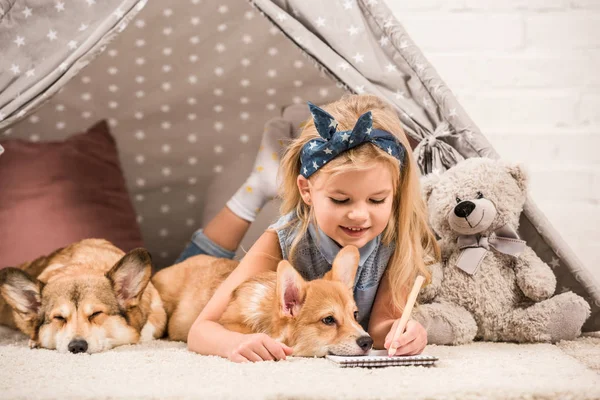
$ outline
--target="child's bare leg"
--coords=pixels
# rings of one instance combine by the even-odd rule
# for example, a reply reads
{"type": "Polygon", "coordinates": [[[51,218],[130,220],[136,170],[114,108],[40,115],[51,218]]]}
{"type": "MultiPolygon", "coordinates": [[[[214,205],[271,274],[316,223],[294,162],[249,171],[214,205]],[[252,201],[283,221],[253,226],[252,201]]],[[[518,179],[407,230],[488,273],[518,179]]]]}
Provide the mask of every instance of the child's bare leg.
{"type": "Polygon", "coordinates": [[[243,238],[252,223],[244,219],[235,214],[227,207],[223,207],[215,217],[211,220],[209,222],[204,230],[205,235],[216,244],[230,251],[236,251],[243,238]]]}
{"type": "Polygon", "coordinates": [[[288,121],[281,118],[275,118],[267,122],[255,163],[249,177],[216,216],[209,221],[205,229],[195,232],[190,242],[176,262],[180,262],[193,255],[204,254],[224,258],[233,258],[237,249],[249,227],[265,204],[276,196],[277,188],[277,175],[280,159],[284,149],[293,134],[292,124],[288,121]]]}
{"type": "Polygon", "coordinates": [[[241,218],[251,222],[255,220],[256,216],[267,202],[274,198],[277,193],[277,175],[281,158],[284,148],[292,136],[293,128],[290,122],[281,118],[275,118],[267,122],[259,149],[251,174],[227,203],[227,207],[235,214],[241,218]]]}

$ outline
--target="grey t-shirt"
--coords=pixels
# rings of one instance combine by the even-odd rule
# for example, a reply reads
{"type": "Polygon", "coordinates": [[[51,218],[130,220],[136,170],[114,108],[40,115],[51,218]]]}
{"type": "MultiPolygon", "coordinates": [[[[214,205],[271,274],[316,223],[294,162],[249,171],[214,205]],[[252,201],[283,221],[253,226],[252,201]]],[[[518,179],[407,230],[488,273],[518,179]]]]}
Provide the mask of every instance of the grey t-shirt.
{"type": "MultiPolygon", "coordinates": [[[[381,236],[378,236],[359,249],[360,259],[354,287],[354,296],[359,312],[358,321],[365,330],[368,328],[369,318],[378,287],[394,249],[394,244],[384,245],[381,241],[381,236]]],[[[305,280],[311,280],[320,278],[331,269],[333,261],[341,247],[314,225],[310,223],[308,231],[302,238],[298,245],[294,266],[305,280]]],[[[289,259],[289,252],[300,225],[294,212],[283,216],[268,228],[277,231],[283,259],[289,259]],[[292,220],[297,222],[289,224],[292,220]]]]}

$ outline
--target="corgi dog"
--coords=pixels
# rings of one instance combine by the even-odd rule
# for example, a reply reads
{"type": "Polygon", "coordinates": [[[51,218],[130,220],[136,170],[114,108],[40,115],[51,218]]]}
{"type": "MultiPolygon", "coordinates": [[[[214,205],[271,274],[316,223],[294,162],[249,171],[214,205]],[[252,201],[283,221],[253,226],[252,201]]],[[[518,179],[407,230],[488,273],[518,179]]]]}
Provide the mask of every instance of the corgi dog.
{"type": "Polygon", "coordinates": [[[0,271],[0,324],[19,329],[30,337],[29,346],[58,350],[63,353],[97,353],[121,345],[162,337],[166,326],[166,313],[159,294],[150,281],[152,265],[150,255],[145,249],[136,249],[126,254],[106,240],[86,239],[55,251],[49,255],[21,265],[17,268],[5,268],[0,271]]]}
{"type": "MultiPolygon", "coordinates": [[[[373,341],[356,320],[358,312],[353,296],[353,288],[359,261],[359,250],[353,246],[346,246],[337,254],[330,271],[322,278],[306,282],[287,260],[280,261],[276,271],[265,272],[247,280],[235,289],[228,305],[219,321],[225,328],[242,333],[264,333],[293,348],[293,356],[323,357],[328,354],[341,355],[364,355],[371,349],[373,341]]],[[[232,260],[215,258],[200,254],[160,271],[151,280],[161,295],[168,317],[167,334],[170,339],[186,341],[189,329],[221,282],[234,270],[238,263],[232,260]]]]}
{"type": "MultiPolygon", "coordinates": [[[[19,329],[30,337],[30,346],[57,350],[64,353],[97,353],[121,345],[165,337],[186,342],[189,329],[216,289],[237,266],[237,261],[201,255],[189,258],[183,262],[162,270],[150,278],[152,269],[150,253],[143,249],[135,249],[126,254],[107,241],[99,239],[85,239],[18,267],[0,269],[0,324],[19,329]]],[[[357,247],[349,246],[342,249],[335,259],[331,270],[321,279],[305,281],[288,261],[280,261],[276,272],[265,272],[242,283],[235,291],[220,321],[228,329],[243,333],[265,333],[293,348],[294,356],[359,355],[368,353],[374,342],[356,321],[357,311],[352,292],[359,260],[357,247]]]]}

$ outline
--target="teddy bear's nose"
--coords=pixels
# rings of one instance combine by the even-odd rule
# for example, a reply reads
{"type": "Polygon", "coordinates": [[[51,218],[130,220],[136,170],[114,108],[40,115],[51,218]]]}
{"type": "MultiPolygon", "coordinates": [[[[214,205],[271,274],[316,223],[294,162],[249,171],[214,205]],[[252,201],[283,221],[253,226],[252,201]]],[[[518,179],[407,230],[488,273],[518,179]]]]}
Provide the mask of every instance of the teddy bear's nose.
{"type": "Polygon", "coordinates": [[[465,201],[460,203],[455,207],[454,212],[456,216],[463,218],[465,218],[469,216],[475,208],[476,206],[473,202],[469,201],[465,201]]]}

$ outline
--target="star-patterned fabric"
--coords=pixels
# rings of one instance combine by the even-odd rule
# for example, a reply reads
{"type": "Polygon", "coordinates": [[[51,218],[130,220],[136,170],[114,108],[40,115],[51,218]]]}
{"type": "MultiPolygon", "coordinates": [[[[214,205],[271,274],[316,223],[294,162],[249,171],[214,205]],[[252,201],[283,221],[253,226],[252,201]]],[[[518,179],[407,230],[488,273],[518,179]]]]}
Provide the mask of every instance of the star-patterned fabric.
{"type": "Polygon", "coordinates": [[[102,51],[113,40],[117,33],[121,32],[145,5],[147,0],[84,0],[73,2],[62,0],[25,0],[19,1],[0,2],[0,72],[0,129],[12,124],[40,105],[56,92],[102,51]]]}
{"type": "Polygon", "coordinates": [[[320,136],[306,143],[303,147],[301,153],[301,167],[300,172],[306,179],[340,154],[364,143],[372,143],[397,159],[401,165],[404,160],[405,152],[404,146],[391,133],[373,128],[373,114],[369,111],[359,117],[353,129],[349,131],[337,131],[338,122],[329,113],[309,102],[309,106],[315,127],[320,136]]]}
{"type": "MultiPolygon", "coordinates": [[[[395,106],[407,134],[420,143],[414,152],[422,173],[443,170],[464,158],[477,156],[498,158],[497,154],[389,10],[382,0],[337,0],[317,2],[300,0],[207,1],[149,2],[143,10],[144,1],[124,0],[82,0],[77,2],[24,0],[0,3],[0,139],[14,137],[37,141],[57,140],[88,127],[99,119],[107,119],[119,145],[122,164],[147,246],[159,267],[169,265],[184,247],[192,232],[202,225],[203,209],[220,207],[248,177],[266,122],[290,105],[306,103],[325,104],[347,92],[376,94],[395,106]],[[102,50],[106,50],[84,69],[83,67],[102,50]],[[139,12],[127,29],[123,28],[139,12]]],[[[593,313],[584,328],[600,330],[600,291],[586,270],[530,199],[521,218],[520,235],[557,274],[557,291],[572,290],[588,299],[593,313]]],[[[277,215],[272,208],[267,220],[248,237],[252,241],[277,215]]]]}

